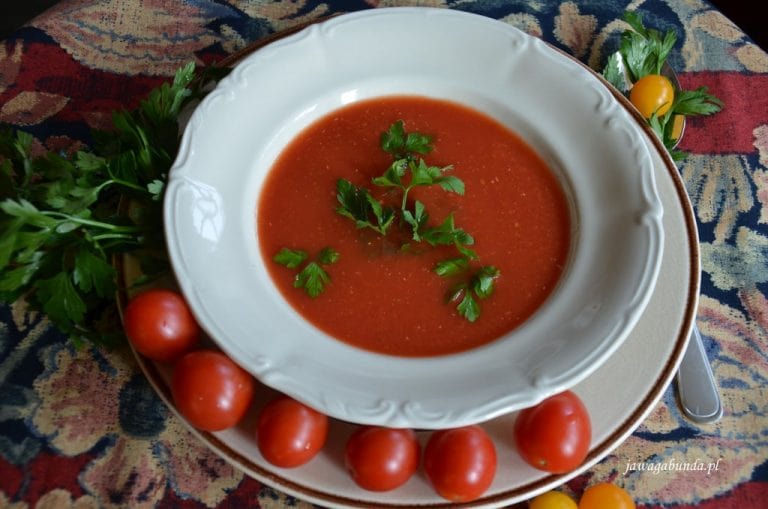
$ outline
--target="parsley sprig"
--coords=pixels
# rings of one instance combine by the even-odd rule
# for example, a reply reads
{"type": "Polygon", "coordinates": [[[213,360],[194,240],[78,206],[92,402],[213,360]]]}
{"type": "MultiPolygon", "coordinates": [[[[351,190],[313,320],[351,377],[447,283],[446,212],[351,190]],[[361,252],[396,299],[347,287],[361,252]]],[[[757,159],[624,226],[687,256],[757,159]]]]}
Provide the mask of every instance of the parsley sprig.
{"type": "Polygon", "coordinates": [[[458,256],[441,261],[433,269],[438,276],[453,279],[461,273],[464,279],[455,284],[449,293],[449,301],[459,301],[457,308],[460,315],[473,322],[480,316],[480,307],[476,298],[486,298],[493,292],[494,282],[500,273],[494,266],[482,266],[471,273],[470,262],[478,260],[480,256],[470,247],[475,243],[472,235],[456,225],[453,211],[439,224],[430,226],[429,221],[430,216],[423,202],[416,200],[411,204],[409,200],[410,191],[417,187],[439,186],[443,191],[463,195],[465,191],[465,184],[458,176],[448,174],[454,167],[429,165],[421,156],[433,152],[432,137],[418,132],[406,132],[403,120],[397,120],[380,136],[380,149],[392,155],[393,161],[381,175],[373,178],[370,182],[381,189],[400,192],[399,207],[387,204],[373,196],[369,189],[355,185],[345,179],[337,180],[337,213],[353,220],[357,228],[369,228],[383,236],[387,235],[393,225],[399,225],[407,230],[414,242],[423,242],[431,246],[454,246],[458,256]]]}
{"type": "Polygon", "coordinates": [[[355,221],[357,228],[369,228],[382,235],[386,235],[398,213],[402,219],[413,227],[414,240],[421,241],[421,232],[425,225],[428,217],[423,203],[416,201],[413,210],[408,209],[408,195],[413,188],[439,185],[444,191],[464,195],[464,183],[458,177],[445,174],[453,168],[449,166],[440,167],[429,165],[415,154],[427,154],[433,150],[431,137],[420,133],[405,133],[403,120],[399,120],[380,136],[380,148],[393,156],[394,160],[382,175],[373,178],[372,183],[378,187],[398,190],[401,194],[399,211],[375,198],[367,188],[358,186],[345,179],[338,179],[337,186],[338,213],[355,221]]]}
{"type": "Polygon", "coordinates": [[[626,11],[623,18],[633,30],[627,30],[622,33],[620,44],[620,51],[626,62],[631,81],[635,82],[642,77],[651,74],[661,74],[663,66],[677,39],[675,31],[671,29],[667,30],[663,35],[657,30],[652,28],[646,28],[643,23],[642,14],[631,11],[626,11]]]}
{"type": "Polygon", "coordinates": [[[403,120],[397,120],[380,136],[380,148],[393,156],[394,160],[382,175],[372,178],[372,184],[381,188],[399,191],[401,195],[399,211],[375,198],[367,188],[355,185],[345,179],[338,179],[337,186],[338,213],[355,221],[357,228],[370,228],[382,235],[386,235],[398,214],[403,221],[411,226],[414,241],[426,240],[430,235],[435,238],[450,225],[450,229],[455,230],[452,217],[440,231],[427,228],[427,221],[429,216],[423,203],[417,200],[410,209],[408,195],[413,188],[437,185],[445,191],[463,195],[465,190],[463,181],[458,177],[445,174],[452,169],[451,165],[442,167],[429,165],[418,154],[429,154],[433,149],[431,136],[420,133],[406,133],[403,120]]]}
{"type": "Polygon", "coordinates": [[[462,256],[468,260],[475,260],[479,258],[476,252],[468,247],[474,244],[474,238],[464,230],[455,226],[454,215],[452,211],[440,225],[434,227],[428,228],[421,234],[421,238],[432,246],[442,245],[447,246],[453,245],[462,256]]]}
{"type": "MultiPolygon", "coordinates": [[[[335,249],[328,247],[324,247],[318,254],[315,260],[311,261],[298,271],[294,279],[293,286],[304,290],[310,297],[315,298],[323,292],[331,280],[330,276],[323,267],[336,263],[340,259],[340,255],[335,249]]],[[[290,269],[297,269],[310,257],[306,251],[287,248],[283,248],[272,258],[275,262],[290,269]]]]}
{"type": "Polygon", "coordinates": [[[76,342],[89,341],[101,344],[115,343],[123,337],[117,317],[114,293],[118,286],[117,273],[112,264],[112,257],[126,253],[134,253],[148,277],[156,276],[167,268],[163,235],[161,203],[167,173],[177,152],[179,140],[178,116],[186,105],[200,97],[204,86],[220,76],[215,74],[196,74],[194,64],[190,63],[177,72],[173,80],[151,91],[135,110],[113,113],[113,130],[93,132],[93,149],[78,151],[70,156],[53,153],[37,156],[32,155],[32,135],[3,126],[0,133],[0,301],[13,302],[24,296],[31,307],[45,312],[53,324],[76,342]],[[120,206],[129,203],[125,213],[119,213],[120,206]]]}
{"type": "MultiPolygon", "coordinates": [[[[603,71],[606,80],[627,96],[633,84],[643,77],[653,74],[664,74],[664,65],[677,40],[676,32],[670,28],[662,35],[657,29],[644,27],[642,15],[638,12],[626,11],[623,18],[631,28],[622,33],[618,52],[611,55],[603,71]]],[[[675,96],[671,108],[663,115],[652,114],[648,121],[650,126],[663,143],[675,161],[683,160],[687,155],[683,152],[675,149],[679,141],[680,133],[675,121],[680,122],[684,116],[701,116],[714,114],[722,109],[723,103],[716,97],[710,94],[706,86],[701,86],[694,90],[675,90],[675,96]]]]}
{"type": "Polygon", "coordinates": [[[386,234],[395,217],[394,210],[390,207],[386,207],[372,196],[366,188],[356,186],[345,179],[338,179],[337,184],[337,199],[340,205],[336,210],[341,215],[354,220],[357,228],[370,228],[382,235],[386,234]]]}
{"type": "MultiPolygon", "coordinates": [[[[486,299],[494,293],[495,287],[495,280],[500,276],[500,271],[494,266],[483,266],[473,272],[468,272],[468,267],[464,267],[460,264],[452,265],[449,271],[443,270],[437,274],[446,277],[457,275],[464,276],[463,280],[453,286],[449,292],[448,297],[449,302],[457,302],[457,312],[470,322],[476,321],[480,315],[480,307],[478,299],[486,299]]],[[[441,268],[446,269],[445,261],[441,263],[441,268]]]]}
{"type": "Polygon", "coordinates": [[[382,187],[392,187],[400,189],[402,193],[401,210],[405,212],[409,192],[413,187],[439,185],[443,190],[461,195],[465,194],[463,180],[445,173],[451,170],[452,166],[439,167],[427,165],[424,159],[415,157],[415,153],[422,154],[429,154],[433,149],[431,136],[416,132],[406,133],[403,120],[398,120],[390,126],[388,130],[382,134],[380,143],[382,150],[391,154],[396,159],[382,175],[373,179],[372,184],[382,187]],[[410,181],[406,183],[403,179],[410,173],[410,181]]]}

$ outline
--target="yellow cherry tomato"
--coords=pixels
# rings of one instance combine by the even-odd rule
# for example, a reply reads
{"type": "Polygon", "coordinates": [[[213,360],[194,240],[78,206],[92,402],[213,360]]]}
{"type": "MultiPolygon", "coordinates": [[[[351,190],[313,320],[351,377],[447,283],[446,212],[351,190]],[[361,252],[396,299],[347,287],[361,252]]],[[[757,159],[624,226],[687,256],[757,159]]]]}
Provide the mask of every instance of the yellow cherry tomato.
{"type": "Polygon", "coordinates": [[[635,509],[635,503],[627,492],[623,489],[611,483],[601,483],[587,488],[583,494],[579,502],[578,509],[635,509]]]}
{"type": "Polygon", "coordinates": [[[675,114],[672,119],[673,124],[670,136],[672,140],[679,140],[682,135],[683,128],[684,124],[684,116],[680,114],[675,114]]]}
{"type": "Polygon", "coordinates": [[[638,80],[633,86],[630,91],[630,101],[638,110],[644,118],[649,119],[654,112],[657,116],[662,116],[671,108],[674,98],[674,88],[669,79],[661,75],[647,75],[638,80]]]}
{"type": "Polygon", "coordinates": [[[559,492],[551,491],[536,497],[529,502],[529,509],[578,509],[577,504],[569,496],[559,492]]]}

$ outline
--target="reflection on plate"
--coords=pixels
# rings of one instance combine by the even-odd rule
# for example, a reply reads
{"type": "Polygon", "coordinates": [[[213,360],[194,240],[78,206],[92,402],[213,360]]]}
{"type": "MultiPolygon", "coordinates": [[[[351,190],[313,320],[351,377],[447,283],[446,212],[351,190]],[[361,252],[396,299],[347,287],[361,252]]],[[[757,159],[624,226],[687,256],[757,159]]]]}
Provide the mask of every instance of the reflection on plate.
{"type": "Polygon", "coordinates": [[[198,107],[189,122],[166,194],[165,221],[169,250],[179,284],[204,329],[226,353],[264,383],[334,417],[351,422],[434,429],[481,422],[533,404],[586,378],[619,347],[639,318],[653,291],[663,252],[662,207],[655,186],[652,162],[639,125],[590,71],[539,40],[501,22],[475,15],[442,9],[397,8],[364,11],[331,19],[266,47],[243,60],[198,107]],[[374,354],[329,338],[300,318],[274,287],[259,253],[254,218],[260,187],[269,168],[286,143],[313,120],[349,102],[394,93],[446,98],[474,107],[513,129],[534,147],[560,177],[572,201],[574,232],[570,263],[558,288],[539,311],[517,330],[486,346],[456,355],[416,359],[374,354]],[[392,26],[398,27],[398,37],[390,37],[392,26]]]}
{"type": "MultiPolygon", "coordinates": [[[[659,195],[665,211],[663,222],[665,248],[660,267],[660,276],[644,312],[624,343],[599,369],[574,387],[585,403],[593,419],[593,446],[585,465],[568,475],[549,475],[530,468],[518,458],[511,443],[510,429],[515,414],[501,416],[483,424],[495,441],[499,455],[499,466],[495,482],[485,496],[469,506],[474,507],[503,507],[526,499],[556,486],[589,468],[621,443],[642,421],[653,408],[674,376],[685,349],[695,313],[699,281],[698,240],[693,216],[684,187],[675,167],[656,138],[643,126],[643,142],[648,146],[659,195]]],[[[343,468],[343,445],[355,426],[339,421],[332,422],[328,444],[318,457],[304,467],[288,470],[276,469],[262,459],[252,439],[253,412],[239,428],[213,434],[194,432],[216,453],[254,478],[300,498],[325,506],[358,508],[374,506],[384,508],[427,507],[434,508],[447,506],[445,501],[436,496],[421,472],[397,491],[381,494],[360,490],[351,482],[343,468]]],[[[168,382],[169,371],[137,355],[141,367],[161,397],[173,409],[168,382]]],[[[627,101],[619,98],[624,108],[632,110],[627,101]]],[[[644,126],[642,119],[635,115],[633,121],[644,126]]],[[[429,433],[423,432],[420,437],[425,441],[429,433]]],[[[131,278],[129,265],[126,277],[131,278]]]]}

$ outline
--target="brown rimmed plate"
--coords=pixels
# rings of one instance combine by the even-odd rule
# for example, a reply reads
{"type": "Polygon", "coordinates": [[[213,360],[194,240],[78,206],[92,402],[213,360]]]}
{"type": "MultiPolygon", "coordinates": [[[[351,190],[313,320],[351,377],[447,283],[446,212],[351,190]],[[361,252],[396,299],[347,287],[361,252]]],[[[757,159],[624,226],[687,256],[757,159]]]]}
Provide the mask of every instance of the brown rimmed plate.
{"type": "MultiPolygon", "coordinates": [[[[515,414],[509,414],[491,420],[483,424],[496,443],[499,465],[495,481],[485,496],[465,507],[501,507],[526,499],[554,487],[586,470],[622,443],[652,410],[674,376],[685,349],[695,312],[699,286],[698,241],[693,214],[682,182],[675,166],[660,143],[625,99],[615,92],[617,98],[642,129],[652,160],[657,189],[664,207],[663,226],[665,247],[658,280],[646,309],[631,333],[615,353],[598,369],[574,388],[589,409],[593,422],[593,445],[587,460],[579,469],[566,475],[547,475],[526,465],[517,455],[512,444],[511,427],[515,414]]],[[[404,486],[394,491],[382,494],[367,492],[356,487],[346,474],[343,465],[344,444],[355,425],[333,420],[328,443],[321,454],[306,466],[290,470],[275,468],[262,459],[252,438],[254,417],[260,405],[269,400],[269,389],[263,388],[259,393],[251,413],[238,428],[216,433],[193,432],[213,451],[248,475],[297,497],[325,506],[340,507],[441,507],[449,505],[432,491],[421,472],[404,486]]],[[[169,369],[137,355],[140,366],[162,399],[175,411],[169,388],[169,369]]],[[[136,275],[135,268],[127,260],[123,265],[123,275],[128,282],[136,275]]],[[[225,63],[229,65],[265,42],[261,41],[225,63]]],[[[429,432],[420,432],[420,438],[426,442],[429,432]]]]}

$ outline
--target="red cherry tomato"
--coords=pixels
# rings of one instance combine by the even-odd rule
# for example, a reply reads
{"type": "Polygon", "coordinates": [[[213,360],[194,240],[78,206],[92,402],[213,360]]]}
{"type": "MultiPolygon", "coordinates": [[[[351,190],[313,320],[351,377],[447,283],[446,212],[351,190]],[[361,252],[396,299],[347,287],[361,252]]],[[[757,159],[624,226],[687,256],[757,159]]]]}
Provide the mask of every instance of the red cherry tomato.
{"type": "Polygon", "coordinates": [[[414,432],[409,429],[397,429],[369,426],[360,428],[350,436],[346,446],[345,457],[346,467],[355,483],[366,490],[375,491],[388,491],[398,487],[408,481],[418,468],[420,456],[420,447],[414,432]]]}
{"type": "Polygon", "coordinates": [[[514,440],[517,448],[523,459],[535,468],[554,473],[563,473],[571,471],[583,463],[589,450],[591,439],[591,423],[587,410],[577,395],[569,390],[548,398],[533,407],[522,410],[517,416],[514,426],[514,440]]]}
{"type": "Polygon", "coordinates": [[[151,359],[166,362],[174,361],[194,347],[198,341],[200,329],[187,304],[183,297],[174,291],[163,289],[152,289],[139,294],[130,300],[124,311],[124,326],[126,335],[133,346],[139,353],[151,359]]]}
{"type": "Polygon", "coordinates": [[[426,474],[436,492],[444,498],[453,502],[464,502],[473,500],[481,496],[493,482],[497,464],[497,457],[495,447],[491,439],[481,427],[477,425],[438,431],[432,434],[425,449],[424,466],[426,474]]]}
{"type": "Polygon", "coordinates": [[[251,375],[241,368],[223,353],[211,350],[198,350],[186,354],[176,363],[172,378],[172,393],[174,401],[179,411],[195,427],[203,430],[212,431],[222,430],[233,426],[241,420],[250,405],[254,391],[255,383],[251,375]]]}
{"type": "Polygon", "coordinates": [[[292,468],[305,464],[315,456],[322,448],[326,441],[328,430],[328,420],[327,416],[287,396],[280,396],[273,400],[264,407],[259,414],[256,433],[258,448],[266,460],[277,466],[285,468],[292,468]]]}

